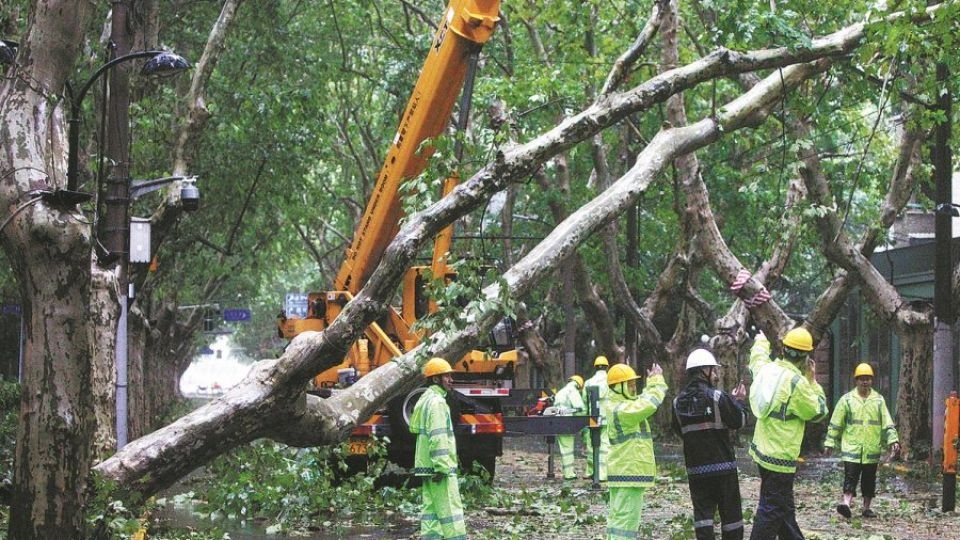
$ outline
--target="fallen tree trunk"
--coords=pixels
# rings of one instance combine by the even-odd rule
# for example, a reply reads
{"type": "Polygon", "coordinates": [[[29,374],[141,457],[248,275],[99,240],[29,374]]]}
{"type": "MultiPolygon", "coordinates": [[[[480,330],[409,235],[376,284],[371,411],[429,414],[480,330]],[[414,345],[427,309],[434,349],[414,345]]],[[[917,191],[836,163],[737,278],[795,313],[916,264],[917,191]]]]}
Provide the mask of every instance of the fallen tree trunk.
{"type": "Polygon", "coordinates": [[[426,210],[412,216],[388,248],[382,262],[364,288],[323,333],[307,332],[295,338],[281,359],[258,363],[243,383],[223,397],[132,443],[95,469],[129,494],[149,495],[177,480],[189,471],[233,446],[264,436],[295,445],[323,445],[341,440],[355,424],[373,413],[381,403],[418,383],[418,365],[431,355],[457,357],[498,319],[507,299],[521,296],[602,226],[628,208],[674,158],[714,142],[724,134],[753,124],[763,118],[763,112],[797,84],[832,65],[828,59],[787,68],[727,105],[722,114],[685,127],[661,131],[638,157],[637,164],[613,185],[559,224],[544,241],[504,274],[502,281],[484,289],[489,308],[475,314],[465,314],[462,319],[474,321],[455,334],[436,333],[422,346],[381,367],[335,397],[323,401],[303,393],[305,382],[315,373],[339,362],[348,346],[387,308],[384,301],[391,293],[422,244],[448,222],[478,206],[507,183],[526,177],[535,164],[573,144],[574,137],[585,138],[616,117],[612,103],[606,108],[591,107],[592,114],[582,114],[532,142],[504,154],[446,197],[426,210]]]}
{"type": "MultiPolygon", "coordinates": [[[[169,485],[189,471],[231,447],[264,436],[292,444],[319,445],[340,441],[357,422],[369,416],[380,404],[418,383],[418,365],[431,355],[457,357],[499,318],[506,299],[523,296],[600,227],[630,207],[672,160],[703,147],[736,130],[758,124],[765,118],[767,109],[799,83],[829,68],[833,58],[854,49],[863,37],[865,24],[857,24],[812,42],[810,47],[795,49],[784,48],[745,53],[720,50],[699,61],[658,75],[629,91],[607,96],[529,143],[499,153],[494,161],[429,208],[410,217],[390,246],[367,284],[323,333],[307,332],[297,337],[280,359],[258,363],[243,383],[218,400],[129,445],[95,469],[129,494],[147,495],[169,485]],[[646,110],[676,93],[711,78],[781,66],[790,66],[766,79],[718,111],[718,115],[684,127],[662,130],[640,154],[634,167],[601,194],[560,223],[552,233],[484,292],[490,301],[483,312],[462,316],[471,323],[454,334],[435,333],[425,344],[373,372],[342,393],[323,401],[304,394],[303,389],[309,377],[340,362],[346,350],[384,310],[406,267],[413,262],[419,247],[447,224],[485,203],[488,198],[511,183],[526,179],[547,160],[628,116],[646,110]]],[[[769,301],[755,312],[773,324],[781,312],[769,301]]],[[[717,274],[732,280],[739,268],[722,261],[714,267],[717,274]]],[[[761,284],[748,282],[743,290],[751,295],[761,284]]]]}

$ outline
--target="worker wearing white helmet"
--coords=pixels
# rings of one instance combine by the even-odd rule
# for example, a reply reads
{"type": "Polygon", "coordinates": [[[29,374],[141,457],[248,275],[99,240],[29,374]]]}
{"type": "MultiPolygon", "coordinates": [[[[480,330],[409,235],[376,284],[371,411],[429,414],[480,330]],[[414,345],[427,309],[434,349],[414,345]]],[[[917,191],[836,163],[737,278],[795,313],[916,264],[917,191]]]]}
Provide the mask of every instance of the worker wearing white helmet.
{"type": "Polygon", "coordinates": [[[721,519],[721,538],[725,540],[741,540],[744,532],[741,501],[735,452],[729,431],[743,427],[746,421],[745,388],[741,382],[730,394],[718,389],[720,364],[709,350],[698,348],[689,353],[686,362],[687,385],[679,391],[673,402],[672,428],[683,440],[684,456],[694,514],[694,527],[697,540],[715,539],[714,516],[718,511],[721,519]]]}

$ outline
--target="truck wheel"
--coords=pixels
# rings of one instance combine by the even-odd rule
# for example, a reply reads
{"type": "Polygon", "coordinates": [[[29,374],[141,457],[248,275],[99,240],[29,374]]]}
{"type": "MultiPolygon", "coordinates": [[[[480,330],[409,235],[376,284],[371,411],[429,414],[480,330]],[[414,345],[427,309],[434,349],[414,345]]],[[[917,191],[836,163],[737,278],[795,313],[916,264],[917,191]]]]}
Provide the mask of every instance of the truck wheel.
{"type": "Polygon", "coordinates": [[[392,441],[412,441],[415,437],[409,432],[410,419],[415,405],[424,392],[426,388],[417,388],[406,395],[395,398],[388,403],[388,419],[390,424],[392,441]]]}
{"type": "Polygon", "coordinates": [[[422,387],[413,390],[400,400],[398,406],[390,409],[391,423],[394,422],[394,415],[398,422],[398,426],[402,428],[404,432],[409,433],[410,419],[416,404],[427,388],[422,387]]]}

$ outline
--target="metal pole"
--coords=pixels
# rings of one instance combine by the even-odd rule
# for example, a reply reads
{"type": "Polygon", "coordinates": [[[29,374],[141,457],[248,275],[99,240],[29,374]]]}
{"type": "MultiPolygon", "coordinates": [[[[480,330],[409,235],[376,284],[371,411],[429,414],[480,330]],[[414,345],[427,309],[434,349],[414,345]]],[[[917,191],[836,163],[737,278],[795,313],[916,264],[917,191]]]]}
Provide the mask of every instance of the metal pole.
{"type": "Polygon", "coordinates": [[[555,478],[555,472],[554,474],[555,465],[555,461],[554,457],[553,448],[556,438],[556,437],[552,435],[548,435],[545,437],[548,451],[548,465],[547,478],[555,478]]]}
{"type": "Polygon", "coordinates": [[[599,425],[600,416],[599,411],[599,389],[595,386],[589,386],[587,391],[591,414],[594,420],[593,425],[589,428],[592,451],[592,455],[588,459],[593,459],[593,467],[592,484],[591,489],[600,491],[601,487],[599,478],[600,460],[601,428],[599,425]]]}
{"type": "Polygon", "coordinates": [[[21,311],[19,315],[20,319],[20,325],[18,342],[19,346],[18,377],[18,382],[22,384],[23,380],[24,362],[24,347],[25,325],[23,313],[23,309],[21,306],[21,311]]]}
{"type": "MultiPolygon", "coordinates": [[[[935,315],[934,340],[932,413],[933,425],[933,448],[935,452],[943,448],[944,419],[940,412],[950,392],[956,389],[954,377],[953,328],[955,317],[952,301],[952,215],[948,212],[937,211],[935,215],[934,311],[935,315]]],[[[949,145],[952,113],[951,96],[948,83],[949,75],[946,65],[940,62],[935,69],[941,92],[938,98],[938,108],[944,112],[946,120],[936,127],[932,157],[936,187],[936,205],[947,205],[948,209],[952,203],[952,178],[950,149],[949,145]]]]}
{"type": "Polygon", "coordinates": [[[116,373],[117,377],[116,388],[116,420],[117,450],[121,449],[128,443],[128,345],[127,332],[128,310],[130,300],[133,296],[133,284],[129,284],[128,292],[121,300],[120,304],[121,308],[116,339],[116,373]]]}
{"type": "MultiPolygon", "coordinates": [[[[932,417],[933,422],[932,445],[934,452],[943,452],[945,420],[939,409],[944,406],[950,393],[956,389],[953,343],[953,327],[955,316],[952,300],[952,271],[953,267],[952,246],[952,213],[939,211],[935,213],[935,233],[934,302],[935,323],[934,334],[932,417]]],[[[937,63],[936,75],[940,91],[937,106],[945,114],[945,120],[935,128],[935,141],[932,156],[936,189],[936,204],[952,206],[952,172],[950,143],[952,115],[952,98],[949,87],[949,72],[945,63],[937,63]]],[[[943,496],[944,506],[954,495],[956,477],[945,474],[943,478],[943,496]]]]}
{"type": "MultiPolygon", "coordinates": [[[[128,259],[130,183],[130,159],[129,110],[130,96],[128,67],[118,65],[109,74],[109,99],[106,105],[109,113],[106,147],[106,155],[115,163],[107,184],[106,194],[103,239],[107,252],[119,255],[117,266],[118,287],[122,294],[116,340],[116,425],[118,450],[128,442],[128,423],[128,316],[132,289],[129,285],[127,267],[128,259]]],[[[111,29],[111,39],[116,57],[122,57],[130,51],[132,39],[129,30],[127,1],[114,0],[111,29]]]]}

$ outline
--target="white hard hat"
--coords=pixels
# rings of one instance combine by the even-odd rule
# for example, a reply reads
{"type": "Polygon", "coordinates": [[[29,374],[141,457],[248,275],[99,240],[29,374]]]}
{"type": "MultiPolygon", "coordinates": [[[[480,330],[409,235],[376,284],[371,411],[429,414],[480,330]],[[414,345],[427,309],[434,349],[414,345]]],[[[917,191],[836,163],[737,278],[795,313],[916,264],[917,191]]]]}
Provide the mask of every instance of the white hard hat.
{"type": "Polygon", "coordinates": [[[698,368],[699,367],[719,366],[720,365],[716,360],[715,356],[709,351],[702,348],[697,348],[688,355],[686,362],[686,369],[698,368]]]}

